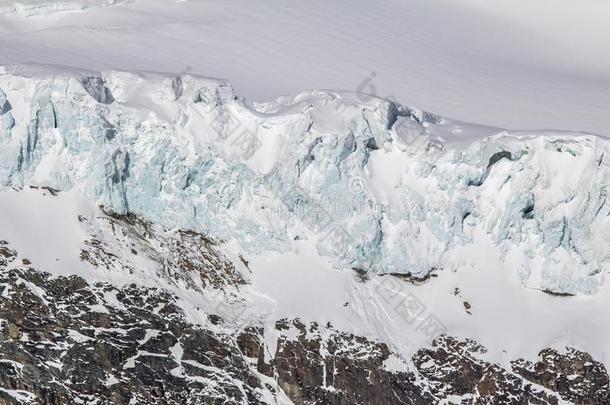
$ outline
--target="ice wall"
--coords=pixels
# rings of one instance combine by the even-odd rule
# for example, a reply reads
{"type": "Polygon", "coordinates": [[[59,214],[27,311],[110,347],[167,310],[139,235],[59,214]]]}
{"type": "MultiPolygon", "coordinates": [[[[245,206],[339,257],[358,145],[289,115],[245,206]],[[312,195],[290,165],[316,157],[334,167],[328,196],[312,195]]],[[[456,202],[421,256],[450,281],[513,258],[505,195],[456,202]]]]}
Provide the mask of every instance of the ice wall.
{"type": "Polygon", "coordinates": [[[495,247],[489,254],[502,259],[526,286],[562,293],[594,294],[608,268],[610,209],[606,203],[608,140],[590,135],[561,132],[515,133],[457,122],[389,101],[355,94],[312,91],[266,103],[254,103],[238,98],[227,83],[184,75],[176,77],[108,71],[101,73],[58,72],[20,67],[4,69],[0,77],[0,184],[5,187],[47,186],[62,190],[76,187],[89,200],[120,212],[133,211],[165,226],[192,228],[235,243],[252,254],[264,250],[287,250],[294,239],[315,238],[319,252],[332,258],[338,265],[376,272],[405,273],[421,279],[431,272],[458,269],[469,264],[463,248],[476,246],[483,239],[490,239],[495,247]]]}

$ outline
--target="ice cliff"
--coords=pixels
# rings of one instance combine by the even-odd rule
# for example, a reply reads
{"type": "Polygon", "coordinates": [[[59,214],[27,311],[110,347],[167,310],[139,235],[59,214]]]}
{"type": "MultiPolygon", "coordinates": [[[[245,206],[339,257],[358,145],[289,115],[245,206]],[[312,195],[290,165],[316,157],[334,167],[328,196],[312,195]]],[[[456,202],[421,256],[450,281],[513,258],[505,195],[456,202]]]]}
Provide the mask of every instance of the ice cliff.
{"type": "Polygon", "coordinates": [[[485,253],[508,263],[525,286],[557,293],[594,294],[608,269],[610,224],[607,199],[609,140],[594,135],[554,131],[512,132],[453,121],[384,99],[349,93],[312,91],[259,104],[237,97],[228,83],[185,75],[175,77],[109,71],[100,73],[68,72],[57,73],[41,67],[11,67],[0,69],[0,187],[46,186],[62,190],[77,188],[88,200],[121,213],[130,211],[166,226],[194,229],[233,243],[252,254],[266,250],[290,250],[295,239],[311,238],[317,241],[318,251],[338,265],[374,272],[401,273],[422,279],[432,272],[457,270],[468,265],[468,252],[481,247],[483,240],[491,241],[494,248],[485,253]]]}

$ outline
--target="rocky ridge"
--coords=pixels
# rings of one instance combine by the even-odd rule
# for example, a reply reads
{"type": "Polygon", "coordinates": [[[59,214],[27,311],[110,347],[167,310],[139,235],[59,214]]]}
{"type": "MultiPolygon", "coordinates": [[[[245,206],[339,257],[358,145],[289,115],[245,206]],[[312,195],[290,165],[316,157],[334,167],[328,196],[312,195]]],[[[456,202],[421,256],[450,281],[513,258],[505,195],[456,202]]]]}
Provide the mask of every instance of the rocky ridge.
{"type": "MultiPolygon", "coordinates": [[[[133,284],[117,286],[106,283],[90,283],[79,276],[53,276],[33,266],[5,241],[0,243],[0,317],[2,324],[0,339],[0,404],[35,403],[53,404],[76,403],[241,404],[264,403],[325,404],[426,404],[433,403],[508,404],[609,403],[610,391],[606,369],[586,353],[573,349],[562,353],[545,348],[536,362],[517,359],[510,370],[480,359],[485,349],[474,341],[458,340],[446,335],[437,338],[430,347],[421,348],[409,360],[384,344],[337,330],[330,324],[305,323],[297,319],[283,319],[276,322],[273,332],[257,326],[232,331],[221,316],[202,310],[207,319],[196,325],[189,320],[172,293],[162,288],[146,288],[133,284]],[[396,361],[411,365],[403,370],[390,366],[396,361]]],[[[228,284],[245,282],[218,252],[219,248],[203,235],[188,233],[185,239],[195,244],[174,249],[174,261],[165,260],[160,268],[171,268],[170,277],[195,273],[213,288],[227,288],[228,284]]],[[[124,232],[135,228],[153,230],[153,225],[146,226],[136,217],[105,213],[103,221],[110,221],[133,249],[134,241],[142,239],[137,246],[145,255],[142,245],[162,238],[158,235],[124,232]]],[[[92,265],[104,269],[107,263],[99,257],[109,257],[120,262],[122,258],[105,251],[102,243],[89,243],[83,249],[83,265],[92,265]]]]}

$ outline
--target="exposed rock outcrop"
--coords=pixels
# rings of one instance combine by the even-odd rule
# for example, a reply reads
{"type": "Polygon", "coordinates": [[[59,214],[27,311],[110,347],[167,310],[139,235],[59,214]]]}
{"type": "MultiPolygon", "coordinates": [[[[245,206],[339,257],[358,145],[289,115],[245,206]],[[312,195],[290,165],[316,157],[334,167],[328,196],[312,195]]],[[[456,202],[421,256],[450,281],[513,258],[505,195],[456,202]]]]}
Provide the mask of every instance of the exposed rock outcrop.
{"type": "MultiPolygon", "coordinates": [[[[103,282],[90,282],[79,276],[54,276],[35,267],[6,242],[0,242],[0,404],[34,403],[49,404],[82,403],[114,404],[142,403],[157,404],[256,404],[260,403],[329,404],[430,404],[448,400],[463,404],[610,404],[609,376],[603,365],[586,353],[571,349],[564,353],[544,348],[537,362],[520,359],[514,361],[510,370],[482,359],[486,349],[472,340],[460,340],[444,335],[409,358],[381,342],[335,329],[331,324],[306,323],[298,319],[281,319],[271,329],[254,325],[237,331],[229,326],[222,317],[203,308],[197,308],[202,317],[195,323],[175,294],[163,289],[128,284],[119,286],[103,282]]],[[[150,260],[159,260],[165,276],[184,281],[195,274],[208,288],[219,289],[246,283],[210,238],[192,232],[164,231],[135,217],[107,213],[101,220],[112,228],[117,244],[128,248],[120,250],[103,238],[91,239],[81,254],[82,264],[112,270],[127,260],[120,254],[144,255],[150,260]]]]}

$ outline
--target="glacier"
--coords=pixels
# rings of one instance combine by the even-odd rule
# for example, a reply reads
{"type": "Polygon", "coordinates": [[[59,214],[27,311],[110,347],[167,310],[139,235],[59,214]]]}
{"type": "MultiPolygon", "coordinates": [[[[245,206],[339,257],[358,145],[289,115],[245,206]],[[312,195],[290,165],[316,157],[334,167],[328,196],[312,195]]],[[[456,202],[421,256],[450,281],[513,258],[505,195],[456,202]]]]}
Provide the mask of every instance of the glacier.
{"type": "Polygon", "coordinates": [[[383,98],[348,92],[310,91],[261,103],[238,97],[228,82],[184,74],[179,76],[115,71],[90,72],[34,66],[8,66],[0,69],[0,187],[7,189],[32,186],[77,191],[89,201],[119,213],[132,212],[166,227],[192,229],[235,244],[252,255],[265,251],[291,251],[298,240],[314,240],[318,253],[331,259],[334,265],[366,272],[400,274],[419,280],[443,271],[456,271],[469,264],[460,249],[477,245],[482,237],[491,241],[494,248],[486,253],[507,263],[524,286],[559,294],[595,294],[603,283],[609,261],[608,139],[592,134],[561,131],[512,131],[455,121],[383,98]]]}

